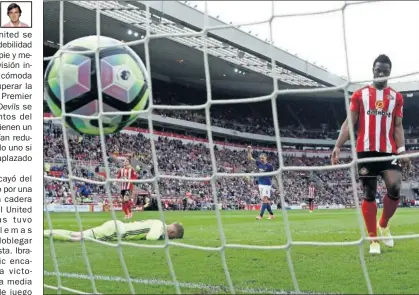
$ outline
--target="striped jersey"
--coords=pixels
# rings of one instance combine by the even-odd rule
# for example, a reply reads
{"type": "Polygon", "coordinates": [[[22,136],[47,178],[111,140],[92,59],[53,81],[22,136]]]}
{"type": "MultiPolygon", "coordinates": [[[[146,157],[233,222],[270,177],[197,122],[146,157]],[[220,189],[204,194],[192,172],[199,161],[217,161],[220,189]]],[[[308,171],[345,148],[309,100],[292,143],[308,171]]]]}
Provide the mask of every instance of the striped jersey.
{"type": "MultiPolygon", "coordinates": [[[[118,172],[117,178],[120,179],[134,180],[137,179],[137,175],[135,171],[136,170],[131,167],[127,167],[129,168],[121,168],[118,172]]],[[[122,182],[121,185],[121,190],[133,190],[134,184],[129,182],[122,182]]]]}
{"type": "Polygon", "coordinates": [[[310,199],[314,199],[315,197],[315,186],[309,186],[309,197],[310,199]]]}
{"type": "Polygon", "coordinates": [[[403,117],[403,98],[401,94],[389,87],[382,90],[377,89],[372,86],[367,86],[353,93],[350,105],[350,110],[359,113],[358,131],[358,135],[356,147],[357,152],[365,152],[372,151],[396,154],[397,148],[394,137],[394,127],[395,117],[403,117]]]}

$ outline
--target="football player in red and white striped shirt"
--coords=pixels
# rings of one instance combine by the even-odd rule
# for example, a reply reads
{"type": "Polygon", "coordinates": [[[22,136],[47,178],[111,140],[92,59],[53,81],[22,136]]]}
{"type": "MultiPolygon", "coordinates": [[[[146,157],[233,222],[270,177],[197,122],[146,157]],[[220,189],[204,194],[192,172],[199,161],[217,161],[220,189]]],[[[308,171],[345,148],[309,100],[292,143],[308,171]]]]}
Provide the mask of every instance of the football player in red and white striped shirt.
{"type": "MultiPolygon", "coordinates": [[[[402,123],[403,113],[403,96],[388,86],[386,81],[374,81],[372,85],[364,87],[353,93],[350,105],[350,114],[353,124],[358,123],[358,136],[356,146],[358,158],[380,157],[404,154],[405,150],[404,132],[402,123]]],[[[399,203],[403,167],[410,169],[410,159],[404,158],[384,161],[364,163],[358,164],[358,173],[364,189],[364,198],[362,204],[362,211],[367,230],[370,237],[377,237],[377,226],[381,235],[387,237],[381,241],[387,246],[394,247],[394,241],[391,237],[388,225],[390,218],[394,215],[399,203]],[[386,185],[387,193],[383,199],[383,210],[380,221],[376,223],[377,207],[376,202],[377,180],[378,175],[383,177],[386,185]]],[[[373,79],[389,77],[391,72],[392,64],[388,56],[380,54],[373,63],[373,79]]],[[[349,138],[349,122],[347,118],[342,126],[338,140],[332,154],[332,164],[338,164],[340,149],[349,138]]],[[[370,245],[370,253],[377,254],[381,252],[378,240],[373,240],[370,245]]]]}
{"type": "MultiPolygon", "coordinates": [[[[131,198],[134,185],[132,182],[123,182],[120,184],[121,188],[122,208],[125,214],[125,219],[133,218],[132,217],[132,205],[131,198]]],[[[117,176],[118,179],[122,179],[133,180],[137,179],[137,174],[134,168],[131,167],[129,159],[125,159],[124,162],[124,167],[120,169],[119,170],[117,176]]]]}
{"type": "Polygon", "coordinates": [[[314,211],[314,205],[315,193],[316,189],[313,182],[311,182],[309,186],[308,195],[309,211],[310,213],[314,211]]]}

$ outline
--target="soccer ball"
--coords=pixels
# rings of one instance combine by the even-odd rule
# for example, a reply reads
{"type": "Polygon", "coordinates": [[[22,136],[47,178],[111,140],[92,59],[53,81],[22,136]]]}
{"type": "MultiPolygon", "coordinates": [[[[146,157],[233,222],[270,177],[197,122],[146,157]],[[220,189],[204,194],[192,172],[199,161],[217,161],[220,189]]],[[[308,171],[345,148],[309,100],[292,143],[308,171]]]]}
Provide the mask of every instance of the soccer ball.
{"type": "MultiPolygon", "coordinates": [[[[45,74],[45,95],[48,106],[54,116],[62,116],[62,100],[65,100],[65,112],[73,114],[88,116],[94,116],[99,114],[99,91],[102,93],[103,103],[103,115],[102,119],[104,134],[111,134],[119,131],[133,123],[138,115],[133,114],[115,115],[106,115],[106,112],[113,112],[122,111],[126,112],[144,110],[147,106],[149,95],[149,88],[147,82],[147,72],[143,63],[138,55],[130,48],[119,41],[111,38],[101,36],[99,41],[97,36],[89,36],[74,40],[64,46],[62,50],[77,51],[72,53],[62,53],[60,61],[60,51],[58,51],[48,65],[45,74]],[[96,68],[96,60],[95,53],[83,53],[81,51],[96,50],[99,42],[100,46],[116,45],[120,46],[100,49],[99,54],[99,69],[96,68]],[[100,75],[101,89],[98,90],[97,75],[100,75]],[[64,88],[64,99],[61,94],[61,88],[64,88]],[[62,72],[62,85],[60,77],[62,72]]],[[[81,134],[92,135],[99,135],[99,119],[65,117],[66,125],[81,134]]]]}

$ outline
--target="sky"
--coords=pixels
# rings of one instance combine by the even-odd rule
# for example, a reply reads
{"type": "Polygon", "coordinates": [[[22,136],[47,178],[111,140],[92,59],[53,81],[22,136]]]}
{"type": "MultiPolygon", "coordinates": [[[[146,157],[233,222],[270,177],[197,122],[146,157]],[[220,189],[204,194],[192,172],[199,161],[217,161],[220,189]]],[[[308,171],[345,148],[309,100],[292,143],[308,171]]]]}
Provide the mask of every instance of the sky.
{"type": "MultiPolygon", "coordinates": [[[[372,65],[375,58],[380,54],[387,54],[393,62],[392,77],[419,71],[419,1],[389,1],[387,2],[365,3],[347,6],[344,10],[349,71],[351,81],[367,80],[372,78],[372,65]]],[[[343,6],[344,1],[274,1],[274,14],[279,16],[274,18],[272,25],[273,39],[274,45],[312,63],[326,67],[328,71],[341,76],[347,76],[345,56],[343,27],[342,22],[343,17],[342,10],[336,12],[318,15],[287,17],[279,17],[284,14],[309,13],[338,9],[343,6]]],[[[254,22],[268,20],[272,14],[272,1],[207,1],[208,14],[227,23],[244,24],[239,28],[264,40],[270,38],[270,30],[268,22],[258,25],[244,25],[254,22]]],[[[203,12],[205,8],[205,1],[188,1],[188,4],[203,12]]],[[[395,78],[392,82],[419,80],[419,75],[402,78],[395,78]]],[[[358,1],[347,1],[347,3],[353,3],[358,1]]]]}

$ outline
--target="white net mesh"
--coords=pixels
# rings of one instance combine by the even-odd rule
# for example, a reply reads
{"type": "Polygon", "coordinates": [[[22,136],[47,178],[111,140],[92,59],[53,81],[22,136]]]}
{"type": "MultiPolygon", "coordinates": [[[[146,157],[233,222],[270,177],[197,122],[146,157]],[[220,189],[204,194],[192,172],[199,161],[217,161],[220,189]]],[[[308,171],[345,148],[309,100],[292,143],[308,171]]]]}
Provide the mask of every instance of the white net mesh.
{"type": "MultiPolygon", "coordinates": [[[[295,272],[291,252],[292,246],[355,246],[359,248],[359,257],[368,293],[374,293],[365,259],[363,247],[364,242],[370,239],[366,236],[359,201],[356,177],[356,164],[362,162],[385,161],[397,157],[374,158],[358,160],[354,147],[355,139],[354,131],[350,128],[350,139],[352,150],[352,159],[350,163],[333,166],[310,167],[292,166],[285,167],[282,149],[276,99],[278,95],[305,93],[322,93],[330,91],[345,90],[345,103],[348,111],[349,101],[348,88],[351,83],[362,83],[367,81],[351,82],[347,50],[345,20],[345,9],[350,5],[364,4],[367,2],[357,2],[345,3],[338,9],[315,13],[276,15],[274,11],[275,2],[272,0],[272,13],[269,19],[246,25],[269,23],[272,48],[272,21],[276,18],[327,13],[339,10],[342,14],[342,28],[344,39],[345,57],[347,82],[339,86],[313,89],[302,89],[280,90],[276,81],[278,67],[274,67],[269,74],[273,79],[273,92],[269,95],[251,98],[222,100],[213,100],[212,95],[208,55],[214,52],[208,48],[207,34],[212,31],[234,27],[239,24],[213,27],[208,26],[207,4],[205,4],[204,27],[203,31],[182,33],[151,30],[152,25],[150,8],[146,5],[146,34],[143,39],[124,43],[129,45],[145,44],[145,60],[149,78],[151,75],[149,43],[152,39],[163,38],[175,38],[197,36],[203,37],[203,54],[205,69],[207,100],[206,104],[193,106],[154,105],[152,96],[148,110],[136,112],[148,115],[149,133],[153,133],[152,111],[156,109],[175,110],[205,110],[208,141],[213,168],[211,177],[191,177],[160,174],[159,170],[154,140],[150,140],[155,174],[152,179],[130,181],[137,184],[152,183],[158,200],[160,219],[165,223],[165,217],[161,204],[158,181],[162,179],[170,179],[194,181],[210,181],[214,203],[218,205],[216,178],[221,177],[272,176],[277,178],[281,197],[282,213],[287,241],[285,245],[273,246],[258,246],[227,243],[224,232],[220,210],[215,210],[219,235],[220,247],[206,247],[171,241],[166,236],[164,244],[158,245],[137,244],[123,241],[119,232],[117,243],[112,243],[96,240],[92,242],[115,248],[118,252],[120,263],[124,277],[94,275],[84,239],[80,241],[83,259],[88,275],[60,272],[60,267],[55,252],[55,245],[51,235],[50,240],[50,254],[52,259],[54,272],[44,271],[44,276],[56,276],[56,286],[44,285],[46,289],[57,290],[57,293],[70,292],[77,294],[99,294],[96,281],[120,282],[128,285],[131,295],[140,291],[134,288],[134,284],[169,285],[174,286],[177,293],[181,293],[181,288],[199,289],[204,292],[257,293],[301,293],[298,279],[295,272]],[[358,240],[345,242],[327,242],[293,241],[284,198],[283,173],[287,171],[317,171],[349,168],[351,172],[351,180],[361,236],[358,240]],[[219,173],[217,169],[211,126],[210,107],[215,105],[247,103],[271,100],[279,166],[277,170],[269,173],[219,173]],[[283,292],[276,290],[244,288],[235,288],[227,264],[225,252],[227,248],[235,249],[280,250],[286,251],[286,258],[294,289],[293,291],[283,292]],[[228,289],[219,286],[178,282],[170,253],[170,247],[180,247],[205,251],[219,251],[228,289]],[[172,281],[131,278],[123,253],[124,247],[157,248],[164,249],[167,264],[172,281]],[[64,278],[70,278],[90,281],[91,289],[88,293],[65,286],[61,283],[64,278]]],[[[123,182],[119,179],[111,179],[102,121],[103,117],[102,95],[99,90],[99,101],[100,111],[97,117],[101,131],[100,140],[103,160],[107,177],[105,181],[95,181],[74,176],[73,172],[68,142],[68,130],[63,128],[64,149],[67,161],[68,178],[45,176],[45,180],[50,180],[69,183],[71,195],[75,203],[74,181],[78,181],[105,186],[108,199],[112,203],[110,185],[114,182],[123,182]]],[[[118,2],[92,1],[72,1],[78,5],[96,11],[96,34],[101,36],[101,15],[107,13],[100,10],[111,5],[123,5],[118,2]]],[[[64,2],[60,2],[59,21],[59,43],[61,47],[64,43],[64,2]]],[[[58,118],[48,118],[44,120],[60,120],[64,127],[66,116],[85,118],[84,116],[66,113],[64,101],[62,107],[62,116],[58,118]]],[[[77,230],[83,231],[84,227],[76,206],[75,214],[77,222],[77,230]]],[[[392,237],[397,240],[419,238],[419,233],[392,237]]],[[[49,230],[53,229],[49,211],[44,210],[49,230]]],[[[114,208],[110,206],[113,220],[117,220],[114,208]]],[[[418,74],[418,71],[393,78],[398,78],[418,74]]],[[[419,156],[418,152],[396,158],[419,156]]],[[[299,81],[298,85],[310,85],[310,81],[299,81]]],[[[97,85],[101,90],[101,81],[98,74],[97,85]]],[[[99,67],[99,58],[96,58],[96,66],[99,67]]],[[[61,88],[61,97],[64,97],[64,89],[61,88]]],[[[95,53],[98,57],[101,46],[95,53]]],[[[271,65],[277,62],[272,58],[271,65]]],[[[151,81],[148,81],[152,94],[151,81]]],[[[115,112],[114,114],[123,114],[123,112],[115,112]]],[[[63,75],[59,75],[62,83],[63,75]]],[[[50,57],[43,60],[51,60],[50,57]]]]}

